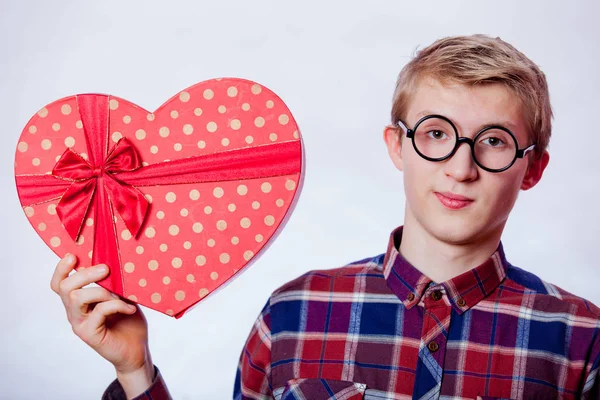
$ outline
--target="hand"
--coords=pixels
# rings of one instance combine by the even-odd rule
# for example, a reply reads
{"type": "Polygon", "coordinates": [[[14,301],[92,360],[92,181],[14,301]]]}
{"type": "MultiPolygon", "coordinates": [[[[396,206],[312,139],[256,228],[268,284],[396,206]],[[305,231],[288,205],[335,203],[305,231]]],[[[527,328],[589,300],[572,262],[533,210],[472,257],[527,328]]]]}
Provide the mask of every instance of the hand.
{"type": "Polygon", "coordinates": [[[71,274],[77,262],[76,257],[68,254],[58,263],[51,281],[51,287],[61,298],[74,333],[104,358],[113,364],[117,372],[117,376],[128,397],[132,397],[142,392],[151,384],[154,377],[154,370],[148,346],[148,329],[146,320],[140,309],[136,306],[125,302],[116,295],[101,287],[84,287],[89,284],[99,281],[108,275],[108,268],[104,265],[82,269],[71,274]]]}

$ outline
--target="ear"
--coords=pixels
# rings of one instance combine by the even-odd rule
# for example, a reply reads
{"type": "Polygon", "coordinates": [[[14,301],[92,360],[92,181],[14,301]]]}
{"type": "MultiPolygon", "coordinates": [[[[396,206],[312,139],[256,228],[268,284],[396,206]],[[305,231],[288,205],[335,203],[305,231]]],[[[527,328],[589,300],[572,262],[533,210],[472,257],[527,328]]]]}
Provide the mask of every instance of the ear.
{"type": "Polygon", "coordinates": [[[391,125],[387,125],[384,130],[384,140],[386,144],[390,158],[398,170],[403,171],[402,147],[401,147],[403,135],[401,135],[401,128],[391,125]]]}
{"type": "Polygon", "coordinates": [[[521,187],[522,190],[527,190],[533,187],[541,180],[543,173],[549,162],[550,157],[548,152],[546,150],[539,159],[535,159],[531,162],[525,175],[522,182],[521,187]]]}

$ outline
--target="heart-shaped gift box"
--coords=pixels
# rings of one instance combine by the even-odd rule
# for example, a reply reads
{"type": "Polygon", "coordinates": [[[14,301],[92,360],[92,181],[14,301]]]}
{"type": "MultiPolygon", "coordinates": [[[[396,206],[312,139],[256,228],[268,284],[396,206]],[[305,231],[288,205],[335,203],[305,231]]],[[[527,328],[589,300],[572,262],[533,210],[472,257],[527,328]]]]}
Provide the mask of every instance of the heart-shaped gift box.
{"type": "Polygon", "coordinates": [[[25,126],[18,143],[15,160],[16,184],[22,207],[31,224],[48,246],[60,257],[69,252],[79,256],[79,268],[102,263],[109,265],[110,273],[99,285],[129,300],[178,318],[192,306],[229,281],[253,261],[281,229],[292,211],[301,189],[303,174],[303,149],[298,127],[289,109],[275,93],[254,82],[232,77],[202,82],[182,91],[152,113],[121,98],[104,95],[74,95],[51,103],[35,114],[25,126]]]}

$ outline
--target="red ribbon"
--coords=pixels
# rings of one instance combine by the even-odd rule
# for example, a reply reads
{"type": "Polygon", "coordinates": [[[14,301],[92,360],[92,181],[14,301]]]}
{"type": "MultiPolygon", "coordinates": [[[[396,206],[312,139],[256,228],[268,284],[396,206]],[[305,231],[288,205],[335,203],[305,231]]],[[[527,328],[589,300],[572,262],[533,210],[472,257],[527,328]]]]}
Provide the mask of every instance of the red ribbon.
{"type": "Polygon", "coordinates": [[[246,148],[158,163],[142,167],[141,159],[133,144],[126,138],[122,138],[109,151],[109,97],[101,95],[78,95],[76,99],[81,117],[89,156],[89,162],[69,148],[65,151],[54,167],[51,175],[20,175],[16,177],[18,190],[22,205],[33,205],[59,199],[57,214],[72,239],[77,240],[90,208],[94,209],[94,235],[92,264],[107,264],[112,273],[102,282],[110,291],[123,295],[123,284],[117,237],[114,221],[114,209],[119,214],[134,237],[138,235],[144,223],[149,207],[148,201],[137,187],[251,179],[295,174],[301,171],[302,148],[299,140],[246,148]]]}

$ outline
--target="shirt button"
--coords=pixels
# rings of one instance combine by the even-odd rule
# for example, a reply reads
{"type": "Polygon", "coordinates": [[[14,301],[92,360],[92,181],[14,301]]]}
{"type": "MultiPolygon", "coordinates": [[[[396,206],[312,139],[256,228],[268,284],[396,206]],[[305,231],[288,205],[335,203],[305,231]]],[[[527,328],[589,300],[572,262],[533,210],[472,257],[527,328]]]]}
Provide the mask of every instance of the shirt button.
{"type": "Polygon", "coordinates": [[[441,291],[437,290],[436,290],[432,292],[430,296],[432,300],[437,301],[441,299],[442,298],[442,294],[441,291]]]}
{"type": "Polygon", "coordinates": [[[466,305],[466,301],[462,298],[458,298],[457,301],[458,306],[463,307],[467,306],[466,305]]]}
{"type": "Polygon", "coordinates": [[[407,300],[409,301],[413,301],[415,297],[415,296],[412,292],[407,295],[407,300]]]}
{"type": "Polygon", "coordinates": [[[433,341],[428,344],[428,348],[432,353],[437,351],[439,349],[439,345],[434,341],[433,341]]]}

